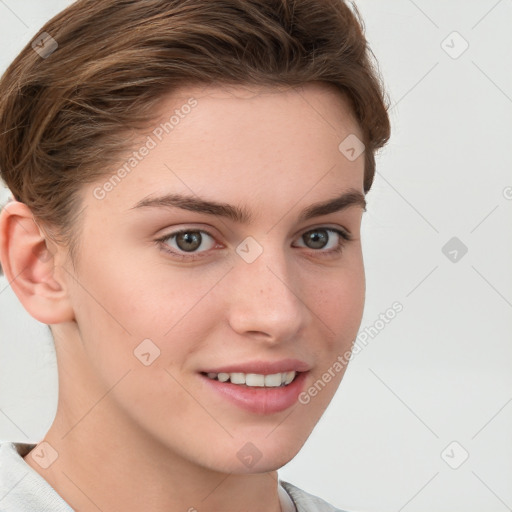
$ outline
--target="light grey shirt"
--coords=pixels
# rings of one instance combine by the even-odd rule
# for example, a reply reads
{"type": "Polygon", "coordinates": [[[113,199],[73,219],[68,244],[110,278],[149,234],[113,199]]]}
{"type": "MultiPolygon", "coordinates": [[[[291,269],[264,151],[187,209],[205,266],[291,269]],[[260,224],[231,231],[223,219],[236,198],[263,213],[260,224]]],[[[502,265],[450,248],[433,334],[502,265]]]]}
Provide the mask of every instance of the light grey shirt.
{"type": "MultiPolygon", "coordinates": [[[[25,462],[23,458],[36,444],[8,442],[0,442],[0,512],[73,512],[72,508],[57,493],[44,478],[25,462]]],[[[302,490],[287,482],[280,480],[278,490],[283,512],[345,512],[334,507],[323,500],[302,490]]]]}

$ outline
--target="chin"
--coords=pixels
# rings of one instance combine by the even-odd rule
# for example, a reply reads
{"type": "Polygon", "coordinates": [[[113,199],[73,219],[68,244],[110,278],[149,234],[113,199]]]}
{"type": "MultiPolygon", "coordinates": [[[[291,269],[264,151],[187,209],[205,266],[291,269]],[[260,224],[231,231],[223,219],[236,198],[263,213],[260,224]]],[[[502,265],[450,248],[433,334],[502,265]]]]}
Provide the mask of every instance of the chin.
{"type": "Polygon", "coordinates": [[[295,457],[302,447],[309,434],[300,439],[298,435],[285,430],[279,432],[279,428],[269,435],[272,429],[266,428],[264,434],[244,436],[238,436],[227,443],[219,443],[216,450],[210,453],[209,460],[202,462],[211,469],[220,472],[239,474],[262,473],[277,470],[289,462],[295,457]]]}

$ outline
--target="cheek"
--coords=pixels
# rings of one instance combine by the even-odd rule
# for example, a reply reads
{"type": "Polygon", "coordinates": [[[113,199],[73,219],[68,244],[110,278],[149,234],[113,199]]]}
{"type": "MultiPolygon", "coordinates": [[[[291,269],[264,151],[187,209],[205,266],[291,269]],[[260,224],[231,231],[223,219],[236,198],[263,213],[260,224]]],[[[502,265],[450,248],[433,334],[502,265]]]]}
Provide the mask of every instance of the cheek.
{"type": "Polygon", "coordinates": [[[101,261],[89,259],[87,268],[77,276],[72,293],[73,305],[84,346],[96,368],[104,375],[114,369],[129,367],[135,363],[140,365],[137,355],[139,344],[158,355],[153,366],[181,365],[187,354],[195,350],[194,339],[201,339],[201,335],[218,316],[211,315],[212,304],[207,294],[226,270],[218,269],[216,273],[202,273],[199,278],[197,269],[192,273],[182,269],[176,270],[162,265],[140,268],[131,258],[119,259],[112,252],[109,256],[103,253],[101,261]]]}
{"type": "Polygon", "coordinates": [[[111,374],[114,379],[118,372],[123,372],[130,368],[136,360],[133,351],[144,339],[157,336],[162,328],[155,322],[158,312],[155,306],[158,296],[163,291],[158,287],[152,288],[136,268],[129,268],[129,258],[120,259],[112,252],[103,251],[100,260],[89,254],[77,276],[72,292],[72,301],[80,335],[91,364],[103,375],[111,374]]]}
{"type": "Polygon", "coordinates": [[[299,401],[304,410],[305,417],[315,418],[315,421],[321,416],[331,401],[343,378],[349,362],[350,352],[360,326],[364,308],[365,294],[365,284],[364,269],[361,261],[361,265],[354,265],[336,274],[332,279],[324,281],[321,292],[312,297],[314,306],[313,310],[318,320],[317,324],[324,334],[315,353],[318,359],[308,384],[299,401]]]}
{"type": "Polygon", "coordinates": [[[322,280],[322,284],[320,288],[316,285],[317,292],[310,295],[314,312],[323,326],[332,347],[339,348],[350,344],[356,336],[362,317],[365,299],[365,279],[363,266],[361,264],[348,267],[333,275],[322,280]]]}

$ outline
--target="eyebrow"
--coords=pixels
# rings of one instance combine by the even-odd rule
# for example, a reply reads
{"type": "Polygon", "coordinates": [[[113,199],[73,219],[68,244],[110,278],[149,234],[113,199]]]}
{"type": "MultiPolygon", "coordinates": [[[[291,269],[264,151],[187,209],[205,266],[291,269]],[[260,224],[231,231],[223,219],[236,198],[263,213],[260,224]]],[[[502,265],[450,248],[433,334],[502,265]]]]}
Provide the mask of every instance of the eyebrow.
{"type": "MultiPolygon", "coordinates": [[[[130,210],[150,207],[153,208],[166,208],[175,207],[189,211],[227,218],[237,223],[248,224],[252,221],[253,217],[251,213],[245,208],[226,203],[207,200],[194,196],[175,194],[166,194],[155,197],[147,197],[141,200],[133,206],[130,210]]],[[[344,210],[350,207],[359,207],[366,211],[366,201],[363,193],[355,189],[349,189],[339,196],[322,202],[315,203],[302,210],[300,214],[299,221],[305,221],[312,218],[333,213],[344,210]]]]}

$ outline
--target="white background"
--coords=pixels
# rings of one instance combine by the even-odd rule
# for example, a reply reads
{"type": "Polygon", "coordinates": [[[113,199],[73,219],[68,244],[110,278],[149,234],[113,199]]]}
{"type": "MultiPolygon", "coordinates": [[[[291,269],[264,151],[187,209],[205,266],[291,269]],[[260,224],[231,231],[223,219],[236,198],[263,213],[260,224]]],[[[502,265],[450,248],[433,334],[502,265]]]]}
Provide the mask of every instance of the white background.
{"type": "MultiPolygon", "coordinates": [[[[398,300],[405,309],[374,336],[352,360],[336,397],[301,452],[279,472],[280,477],[348,511],[429,511],[500,512],[512,509],[512,228],[512,192],[512,155],[510,142],[512,135],[511,0],[415,0],[359,0],[357,4],[365,21],[367,37],[377,58],[391,100],[392,140],[379,156],[376,180],[367,198],[369,206],[362,225],[367,279],[367,300],[360,333],[375,323],[398,300]],[[441,249],[454,236],[469,249],[454,262],[441,249]],[[457,464],[467,451],[469,458],[457,469],[449,467],[457,464]]],[[[25,312],[5,280],[0,279],[0,439],[38,442],[45,434],[54,418],[57,394],[56,365],[48,331],[25,312]]],[[[50,17],[72,2],[66,0],[0,0],[0,62],[1,72],[50,17]]]]}

